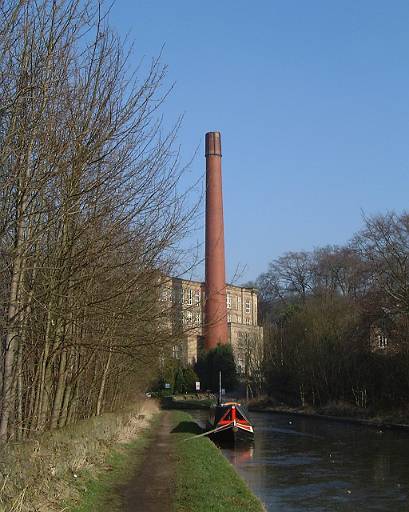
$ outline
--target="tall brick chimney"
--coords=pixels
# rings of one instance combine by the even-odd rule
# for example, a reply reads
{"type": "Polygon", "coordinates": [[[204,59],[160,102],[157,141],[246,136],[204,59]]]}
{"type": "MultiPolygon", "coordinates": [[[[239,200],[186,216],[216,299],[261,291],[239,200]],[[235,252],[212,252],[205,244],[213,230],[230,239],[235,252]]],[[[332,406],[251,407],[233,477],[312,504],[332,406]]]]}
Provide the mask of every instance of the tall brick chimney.
{"type": "Polygon", "coordinates": [[[205,349],[209,350],[216,347],[219,343],[224,344],[228,342],[226,293],[225,268],[224,233],[221,163],[221,139],[220,132],[208,132],[205,139],[206,173],[206,229],[205,252],[205,291],[206,295],[205,314],[205,349]]]}

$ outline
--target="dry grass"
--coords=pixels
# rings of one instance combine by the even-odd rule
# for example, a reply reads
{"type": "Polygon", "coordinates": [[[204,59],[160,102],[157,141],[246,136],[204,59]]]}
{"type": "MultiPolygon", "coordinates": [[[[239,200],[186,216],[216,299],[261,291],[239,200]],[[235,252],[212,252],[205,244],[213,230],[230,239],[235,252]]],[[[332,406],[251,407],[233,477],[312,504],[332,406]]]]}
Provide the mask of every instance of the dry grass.
{"type": "Polygon", "coordinates": [[[79,494],[77,482],[83,472],[91,473],[103,464],[108,453],[113,445],[135,439],[159,408],[155,401],[145,401],[134,405],[130,410],[116,414],[108,414],[82,421],[75,425],[51,432],[45,433],[35,439],[21,443],[10,443],[0,449],[0,512],[61,512],[66,509],[60,504],[77,499],[79,494]]]}

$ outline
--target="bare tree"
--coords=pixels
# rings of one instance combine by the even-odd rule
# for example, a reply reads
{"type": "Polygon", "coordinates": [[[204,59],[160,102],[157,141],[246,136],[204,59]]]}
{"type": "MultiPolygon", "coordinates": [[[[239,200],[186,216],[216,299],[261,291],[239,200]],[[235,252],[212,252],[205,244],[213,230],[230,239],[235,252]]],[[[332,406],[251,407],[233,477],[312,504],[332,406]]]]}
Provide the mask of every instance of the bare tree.
{"type": "Polygon", "coordinates": [[[1,295],[6,316],[0,325],[2,340],[0,375],[0,439],[23,437],[34,431],[58,427],[123,403],[139,387],[145,384],[156,353],[153,349],[169,342],[158,299],[160,276],[168,272],[177,261],[175,246],[188,228],[193,216],[187,191],[181,191],[180,181],[183,172],[175,145],[178,122],[168,134],[162,130],[159,110],[170,89],[164,88],[166,69],[157,58],[144,70],[129,71],[129,51],[110,27],[101,3],[92,1],[49,0],[18,2],[2,0],[0,4],[0,89],[2,100],[0,111],[0,209],[1,295]]]}
{"type": "Polygon", "coordinates": [[[405,213],[398,215],[392,212],[385,215],[366,218],[364,229],[354,237],[353,244],[361,256],[367,263],[371,273],[371,280],[372,288],[376,288],[384,291],[390,300],[384,305],[392,311],[404,314],[409,314],[409,215],[405,213]]]}

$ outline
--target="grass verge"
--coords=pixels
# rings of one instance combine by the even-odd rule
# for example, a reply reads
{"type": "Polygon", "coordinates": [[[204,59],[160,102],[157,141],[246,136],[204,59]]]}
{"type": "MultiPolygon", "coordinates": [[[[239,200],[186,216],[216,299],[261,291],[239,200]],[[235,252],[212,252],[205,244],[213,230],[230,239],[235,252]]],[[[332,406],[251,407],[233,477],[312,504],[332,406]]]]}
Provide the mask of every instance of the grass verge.
{"type": "Polygon", "coordinates": [[[227,512],[238,510],[249,512],[260,512],[265,510],[261,502],[252,493],[245,483],[215,445],[205,437],[189,440],[185,440],[202,431],[187,413],[173,410],[173,418],[176,425],[172,432],[176,446],[176,487],[174,508],[175,512],[227,512]]]}
{"type": "Polygon", "coordinates": [[[95,512],[96,509],[100,512],[119,512],[122,508],[122,503],[120,493],[120,486],[125,485],[128,479],[133,475],[144,459],[144,451],[150,444],[157,428],[159,424],[158,414],[151,422],[150,426],[142,432],[137,439],[131,442],[121,444],[115,447],[108,456],[104,465],[97,473],[90,473],[86,471],[77,480],[76,485],[80,496],[79,505],[73,506],[67,506],[66,510],[70,512],[95,512]]]}

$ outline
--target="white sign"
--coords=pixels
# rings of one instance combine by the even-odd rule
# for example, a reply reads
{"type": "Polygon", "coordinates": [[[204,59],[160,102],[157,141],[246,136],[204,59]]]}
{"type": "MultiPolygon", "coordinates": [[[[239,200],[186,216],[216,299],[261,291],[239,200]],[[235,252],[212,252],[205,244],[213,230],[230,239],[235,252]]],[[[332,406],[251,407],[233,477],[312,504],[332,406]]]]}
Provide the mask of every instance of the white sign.
{"type": "Polygon", "coordinates": [[[200,382],[198,381],[195,382],[196,390],[196,391],[200,391],[200,382]]]}
{"type": "Polygon", "coordinates": [[[170,389],[170,384],[169,383],[165,383],[165,389],[170,389]]]}

